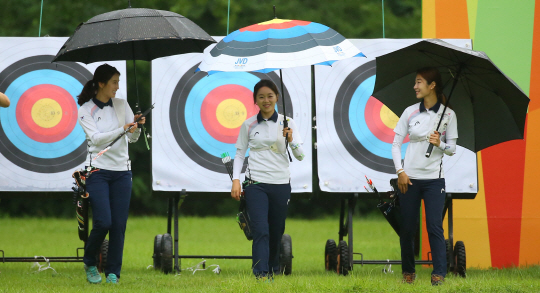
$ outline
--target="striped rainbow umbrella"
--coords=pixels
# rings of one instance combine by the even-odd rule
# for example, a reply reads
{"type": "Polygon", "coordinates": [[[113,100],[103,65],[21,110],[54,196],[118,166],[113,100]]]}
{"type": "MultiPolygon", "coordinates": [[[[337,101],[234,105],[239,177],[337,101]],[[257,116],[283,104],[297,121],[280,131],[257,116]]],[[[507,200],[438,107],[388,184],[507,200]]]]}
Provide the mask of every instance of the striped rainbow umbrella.
{"type": "Polygon", "coordinates": [[[214,47],[210,51],[205,52],[203,60],[199,66],[199,70],[208,72],[208,74],[225,71],[252,71],[265,73],[285,68],[313,65],[330,65],[337,61],[352,57],[366,57],[363,53],[344,37],[334,30],[324,25],[310,21],[279,19],[275,19],[245,27],[233,32],[224,38],[214,47]]]}
{"type": "MultiPolygon", "coordinates": [[[[318,65],[332,65],[334,62],[352,57],[366,57],[362,52],[343,36],[331,28],[315,22],[274,18],[274,19],[242,28],[228,35],[212,48],[205,49],[203,59],[197,70],[205,71],[211,74],[222,72],[246,71],[266,73],[280,69],[281,92],[284,116],[286,112],[285,107],[285,99],[283,87],[283,76],[281,69],[301,66],[318,65]]],[[[284,117],[283,125],[288,128],[287,119],[284,117]]],[[[312,91],[312,101],[315,95],[312,91]]],[[[292,162],[290,154],[288,159],[292,162]]],[[[288,142],[285,137],[286,147],[288,142]]]]}

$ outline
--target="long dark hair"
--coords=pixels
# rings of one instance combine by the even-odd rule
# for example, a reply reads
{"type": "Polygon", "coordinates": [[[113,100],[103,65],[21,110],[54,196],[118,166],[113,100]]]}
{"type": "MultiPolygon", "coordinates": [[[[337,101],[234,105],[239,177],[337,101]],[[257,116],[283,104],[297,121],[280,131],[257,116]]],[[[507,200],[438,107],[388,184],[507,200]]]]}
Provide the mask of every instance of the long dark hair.
{"type": "Polygon", "coordinates": [[[99,82],[107,84],[110,79],[116,74],[120,75],[120,72],[114,67],[107,64],[103,64],[96,68],[94,74],[93,79],[88,81],[84,86],[82,91],[78,97],[78,104],[81,106],[88,101],[95,97],[99,88],[99,82]]]}
{"type": "Polygon", "coordinates": [[[256,103],[256,97],[258,92],[260,88],[265,87],[267,87],[271,89],[276,95],[279,99],[279,92],[277,87],[272,80],[262,79],[254,86],[253,96],[255,105],[256,103]]]}
{"type": "Polygon", "coordinates": [[[417,74],[421,75],[426,81],[428,86],[433,82],[435,82],[435,90],[438,102],[439,102],[444,105],[446,104],[447,99],[445,95],[443,93],[443,87],[442,78],[440,73],[438,69],[434,67],[425,67],[418,70],[417,69],[417,74]]]}

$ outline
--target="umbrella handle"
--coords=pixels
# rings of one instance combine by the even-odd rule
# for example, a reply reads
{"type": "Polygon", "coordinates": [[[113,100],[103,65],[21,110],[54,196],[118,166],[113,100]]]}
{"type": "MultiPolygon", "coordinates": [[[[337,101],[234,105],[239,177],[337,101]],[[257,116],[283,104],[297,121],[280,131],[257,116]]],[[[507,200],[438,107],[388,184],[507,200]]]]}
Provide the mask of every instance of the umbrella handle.
{"type": "Polygon", "coordinates": [[[431,156],[431,155],[434,145],[430,143],[427,150],[425,155],[427,159],[428,158],[431,156]]]}

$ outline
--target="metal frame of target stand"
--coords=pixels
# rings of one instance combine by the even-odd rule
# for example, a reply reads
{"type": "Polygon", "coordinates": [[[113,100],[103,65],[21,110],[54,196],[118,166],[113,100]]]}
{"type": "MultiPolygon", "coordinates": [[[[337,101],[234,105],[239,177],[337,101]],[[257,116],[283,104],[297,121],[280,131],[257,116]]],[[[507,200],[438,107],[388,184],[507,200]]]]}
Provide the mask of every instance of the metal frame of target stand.
{"type": "MultiPolygon", "coordinates": [[[[356,193],[346,198],[341,199],[341,206],[339,224],[339,241],[343,241],[346,235],[348,236],[346,256],[348,263],[347,269],[345,272],[337,270],[339,274],[346,275],[349,270],[352,270],[355,264],[363,265],[374,264],[390,265],[393,264],[401,265],[401,260],[365,260],[363,254],[353,252],[353,213],[360,193],[356,193]],[[361,255],[361,260],[354,260],[354,255],[361,255]],[[346,212],[348,216],[344,216],[346,212]]],[[[445,205],[443,212],[443,220],[446,213],[448,216],[448,241],[451,245],[451,249],[447,249],[447,259],[451,261],[448,265],[449,269],[449,273],[455,269],[456,269],[455,273],[459,274],[460,276],[465,277],[465,267],[461,270],[456,268],[456,258],[457,252],[454,251],[453,222],[453,199],[471,199],[471,194],[447,194],[445,205]]],[[[432,265],[433,263],[429,257],[432,252],[428,252],[428,259],[426,260],[417,260],[414,262],[418,265],[432,265]]],[[[418,256],[419,248],[418,234],[415,246],[416,250],[415,252],[418,256]]],[[[474,194],[472,198],[477,194],[474,194]]]]}
{"type": "MultiPolygon", "coordinates": [[[[167,228],[167,233],[173,236],[173,249],[171,257],[174,259],[174,262],[172,270],[178,273],[182,272],[181,271],[181,259],[205,259],[252,259],[252,256],[244,256],[222,255],[180,255],[178,246],[179,236],[179,224],[178,226],[179,211],[180,207],[185,199],[188,195],[185,189],[181,189],[183,190],[168,197],[167,228]],[[174,228],[174,235],[171,233],[174,228]]],[[[166,274],[170,272],[167,268],[162,268],[162,271],[166,274]]],[[[154,254],[153,259],[157,256],[154,254]]]]}

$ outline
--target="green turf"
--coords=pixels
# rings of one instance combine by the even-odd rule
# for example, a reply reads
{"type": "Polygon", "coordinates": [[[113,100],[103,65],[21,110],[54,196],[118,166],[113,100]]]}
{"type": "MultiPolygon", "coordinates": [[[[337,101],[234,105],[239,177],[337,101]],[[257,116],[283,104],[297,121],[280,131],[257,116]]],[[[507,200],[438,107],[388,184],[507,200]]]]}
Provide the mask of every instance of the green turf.
{"type": "MultiPolygon", "coordinates": [[[[86,283],[82,263],[50,263],[57,273],[50,269],[40,272],[30,263],[0,263],[0,292],[116,292],[120,291],[133,292],[432,292],[540,292],[540,266],[523,269],[486,270],[468,269],[467,279],[449,276],[444,286],[436,288],[430,287],[429,278],[431,269],[418,267],[418,279],[415,285],[404,285],[400,283],[400,266],[392,266],[394,274],[383,274],[381,265],[356,266],[347,278],[324,271],[324,243],[329,238],[337,239],[338,219],[304,220],[288,219],[286,232],[292,236],[294,261],[292,276],[278,276],[273,283],[257,283],[250,272],[251,260],[207,260],[207,265],[218,264],[221,268],[221,274],[216,274],[209,270],[193,273],[184,269],[199,263],[194,259],[182,259],[183,272],[179,275],[165,275],[151,268],[154,236],[166,232],[166,218],[131,218],[128,222],[122,277],[119,285],[104,284],[92,285],[86,283]]],[[[27,256],[75,256],[77,247],[82,246],[82,242],[78,240],[75,220],[51,219],[20,219],[0,218],[0,249],[4,251],[6,257],[27,256]]],[[[250,255],[251,242],[246,240],[234,221],[233,217],[227,218],[180,218],[180,254],[190,255],[199,254],[224,255],[250,255]]],[[[399,259],[399,239],[385,221],[379,218],[362,219],[357,217],[354,221],[354,252],[363,252],[365,259],[399,259]]]]}

